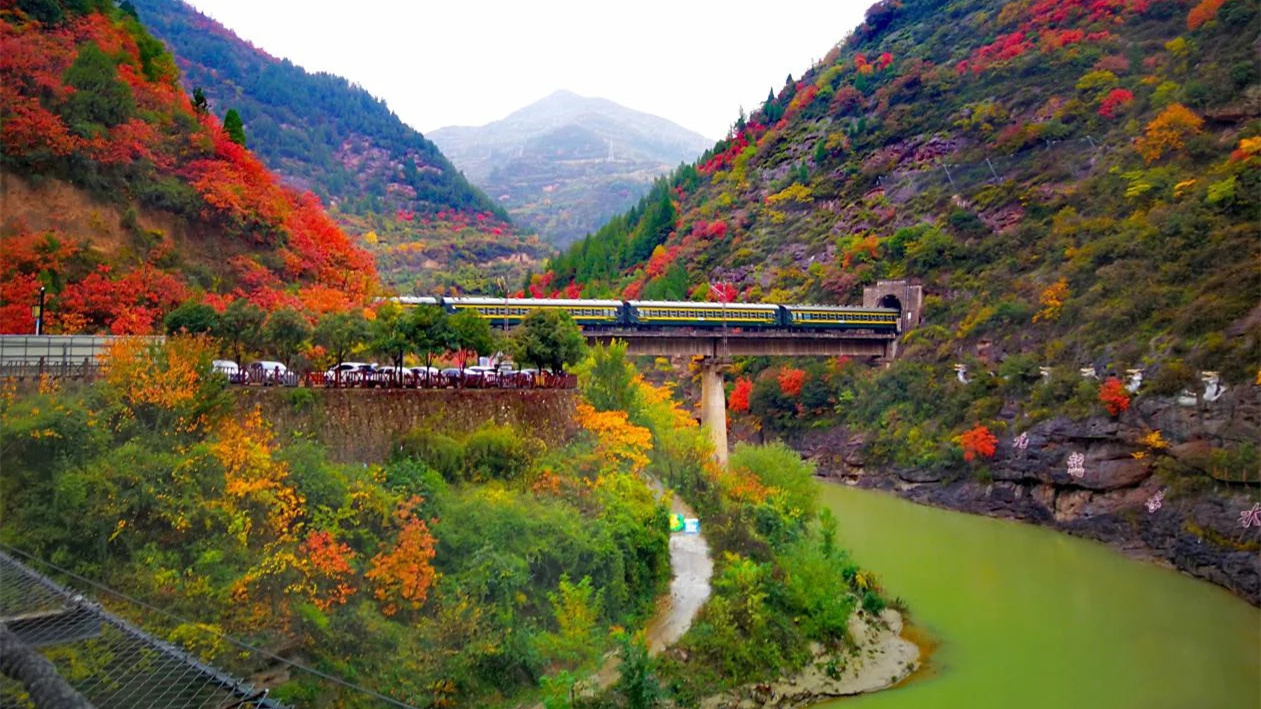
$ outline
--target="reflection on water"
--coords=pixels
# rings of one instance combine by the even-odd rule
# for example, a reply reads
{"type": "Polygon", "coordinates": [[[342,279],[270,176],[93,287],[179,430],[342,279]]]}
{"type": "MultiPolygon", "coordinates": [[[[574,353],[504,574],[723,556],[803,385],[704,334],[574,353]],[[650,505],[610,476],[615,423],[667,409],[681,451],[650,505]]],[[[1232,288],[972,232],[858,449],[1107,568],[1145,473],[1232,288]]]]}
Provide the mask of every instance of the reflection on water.
{"type": "Polygon", "coordinates": [[[1103,546],[1033,526],[924,507],[885,494],[823,484],[822,499],[838,516],[840,540],[861,564],[876,571],[889,592],[908,601],[912,620],[941,642],[931,658],[935,669],[922,679],[890,692],[826,703],[820,707],[981,707],[1139,709],[1256,709],[1261,706],[1261,612],[1217,587],[1162,568],[1130,560],[1103,546]]]}

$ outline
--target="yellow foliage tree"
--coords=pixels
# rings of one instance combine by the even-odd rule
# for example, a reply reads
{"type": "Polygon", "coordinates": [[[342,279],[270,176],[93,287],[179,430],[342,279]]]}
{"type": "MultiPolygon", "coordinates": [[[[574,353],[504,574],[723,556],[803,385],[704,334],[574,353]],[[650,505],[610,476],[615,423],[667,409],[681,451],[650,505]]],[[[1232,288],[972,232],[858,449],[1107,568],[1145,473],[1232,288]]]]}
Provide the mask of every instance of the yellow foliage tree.
{"type": "Polygon", "coordinates": [[[423,604],[431,587],[437,580],[437,574],[431,563],[435,555],[435,541],[425,522],[414,515],[414,509],[422,502],[422,498],[414,496],[399,507],[394,516],[401,528],[394,547],[388,551],[376,555],[371,561],[371,569],[364,574],[366,578],[378,584],[374,595],[383,602],[382,611],[385,615],[394,615],[403,604],[417,609],[423,604]]]}
{"type": "Polygon", "coordinates": [[[604,468],[620,469],[626,465],[631,473],[640,471],[649,464],[648,453],[653,447],[651,432],[646,428],[630,423],[626,412],[617,410],[600,412],[586,402],[580,402],[577,407],[577,422],[586,430],[594,435],[597,441],[596,452],[604,468]]]}
{"type": "Polygon", "coordinates": [[[173,416],[175,428],[184,432],[208,424],[203,415],[204,395],[214,346],[205,336],[168,338],[165,342],[136,337],[120,338],[107,345],[102,364],[107,390],[123,404],[124,415],[132,418],[148,414],[169,421],[173,416]]]}
{"type": "Polygon", "coordinates": [[[1136,141],[1136,148],[1148,164],[1154,162],[1169,152],[1184,149],[1186,139],[1201,132],[1204,120],[1179,102],[1169,106],[1147,125],[1145,135],[1136,141]]]}
{"type": "Polygon", "coordinates": [[[302,509],[302,499],[288,483],[289,470],[286,464],[273,458],[274,443],[272,433],[263,419],[260,409],[256,408],[240,420],[227,419],[222,426],[217,441],[211,445],[212,454],[224,468],[225,496],[223,504],[232,519],[232,531],[243,546],[256,542],[269,543],[296,540],[296,523],[302,509]]]}
{"type": "Polygon", "coordinates": [[[771,205],[776,205],[785,202],[792,202],[802,204],[810,203],[813,199],[813,192],[810,187],[797,183],[787,186],[779,192],[766,198],[766,202],[771,205]]]}
{"type": "Polygon", "coordinates": [[[1062,278],[1042,291],[1040,298],[1041,310],[1033,316],[1033,322],[1046,321],[1057,321],[1061,314],[1063,306],[1069,295],[1066,279],[1062,278]]]}

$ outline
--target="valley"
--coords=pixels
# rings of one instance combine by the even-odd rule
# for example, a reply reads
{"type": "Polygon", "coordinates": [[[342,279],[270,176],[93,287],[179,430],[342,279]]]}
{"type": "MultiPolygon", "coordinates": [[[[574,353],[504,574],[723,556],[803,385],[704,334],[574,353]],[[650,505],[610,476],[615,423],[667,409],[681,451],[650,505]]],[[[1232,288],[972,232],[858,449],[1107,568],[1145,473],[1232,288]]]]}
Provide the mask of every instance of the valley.
{"type": "Polygon", "coordinates": [[[223,0],[6,0],[0,4],[0,547],[25,584],[67,590],[33,611],[15,576],[0,577],[0,705],[46,709],[45,688],[99,707],[194,705],[196,692],[143,653],[213,682],[202,707],[635,709],[870,706],[1258,707],[1261,683],[1261,180],[1261,8],[1245,0],[881,0],[798,59],[785,81],[730,100],[730,123],[717,142],[699,135],[700,97],[743,54],[771,60],[823,21],[822,4],[764,8],[782,27],[692,7],[352,7],[254,8],[248,23],[223,0]],[[382,39],[407,26],[417,57],[439,47],[450,61],[402,63],[382,39]],[[652,56],[620,44],[643,17],[655,18],[652,56]],[[280,55],[307,41],[337,72],[307,69],[280,55]],[[336,32],[312,35],[303,20],[336,11],[336,32]],[[147,643],[139,656],[120,649],[119,633],[147,643]]]}

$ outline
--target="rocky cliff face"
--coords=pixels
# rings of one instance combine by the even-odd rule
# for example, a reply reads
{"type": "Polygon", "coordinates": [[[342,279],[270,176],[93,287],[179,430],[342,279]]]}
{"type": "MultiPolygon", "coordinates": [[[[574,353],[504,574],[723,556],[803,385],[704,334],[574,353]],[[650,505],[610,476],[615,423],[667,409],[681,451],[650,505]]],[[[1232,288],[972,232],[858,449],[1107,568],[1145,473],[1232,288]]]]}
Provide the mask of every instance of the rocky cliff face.
{"type": "Polygon", "coordinates": [[[1244,511],[1252,509],[1258,482],[1221,480],[1215,451],[1261,440],[1261,387],[1251,386],[1232,389],[1215,401],[1181,405],[1176,398],[1144,397],[1118,419],[1095,417],[1079,421],[1055,417],[1002,440],[987,470],[940,473],[905,469],[876,469],[866,466],[863,437],[842,428],[809,432],[794,442],[799,451],[816,462],[821,474],[866,487],[890,490],[913,501],[963,511],[1024,520],[1106,543],[1134,557],[1156,560],[1229,589],[1255,605],[1261,602],[1261,526],[1243,526],[1244,511]],[[1153,447],[1152,431],[1162,432],[1153,447]]]}

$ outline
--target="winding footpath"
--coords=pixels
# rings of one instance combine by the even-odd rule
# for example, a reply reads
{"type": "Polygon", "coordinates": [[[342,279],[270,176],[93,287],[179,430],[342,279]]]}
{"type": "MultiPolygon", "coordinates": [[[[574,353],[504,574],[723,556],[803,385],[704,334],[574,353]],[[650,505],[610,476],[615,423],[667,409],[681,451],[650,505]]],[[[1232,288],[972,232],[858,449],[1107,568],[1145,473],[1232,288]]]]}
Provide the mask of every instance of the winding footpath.
{"type": "MultiPolygon", "coordinates": [[[[670,559],[673,576],[669,594],[659,599],[656,612],[646,627],[646,640],[650,655],[658,654],[678,641],[689,629],[696,616],[711,594],[711,581],[713,566],[708,544],[702,534],[672,533],[669,542],[670,559]]],[[[621,657],[615,652],[611,652],[599,670],[581,683],[583,695],[592,695],[613,685],[618,680],[621,657]]],[[[687,518],[696,516],[694,512],[678,495],[673,495],[670,506],[671,512],[687,518]]],[[[660,484],[654,479],[651,484],[661,492],[660,484]]]]}
{"type": "MultiPolygon", "coordinates": [[[[711,594],[711,579],[713,572],[713,564],[706,539],[700,534],[672,533],[669,544],[670,558],[673,575],[669,595],[659,600],[656,614],[645,630],[649,654],[658,654],[676,642],[687,632],[696,616],[711,594]]],[[[671,511],[686,518],[695,517],[694,511],[675,494],[671,502],[671,511]]]]}

